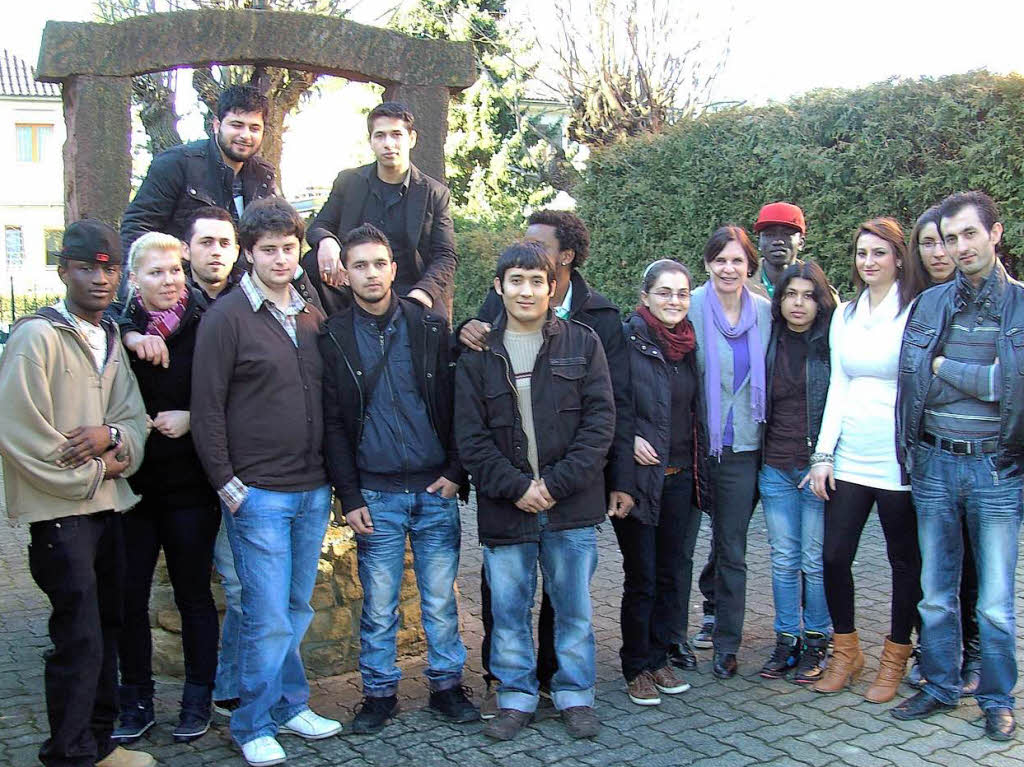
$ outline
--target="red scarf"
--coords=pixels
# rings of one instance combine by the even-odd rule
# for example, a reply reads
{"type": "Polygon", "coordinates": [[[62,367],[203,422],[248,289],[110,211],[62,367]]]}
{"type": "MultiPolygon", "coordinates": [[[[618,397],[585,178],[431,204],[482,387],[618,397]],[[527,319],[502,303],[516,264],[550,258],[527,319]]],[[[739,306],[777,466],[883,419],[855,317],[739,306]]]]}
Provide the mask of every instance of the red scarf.
{"type": "Polygon", "coordinates": [[[645,321],[655,340],[664,352],[666,358],[671,362],[680,362],[686,354],[694,350],[696,346],[695,331],[693,326],[689,319],[685,318],[673,328],[669,328],[654,316],[647,307],[641,304],[636,309],[637,314],[645,321]]]}

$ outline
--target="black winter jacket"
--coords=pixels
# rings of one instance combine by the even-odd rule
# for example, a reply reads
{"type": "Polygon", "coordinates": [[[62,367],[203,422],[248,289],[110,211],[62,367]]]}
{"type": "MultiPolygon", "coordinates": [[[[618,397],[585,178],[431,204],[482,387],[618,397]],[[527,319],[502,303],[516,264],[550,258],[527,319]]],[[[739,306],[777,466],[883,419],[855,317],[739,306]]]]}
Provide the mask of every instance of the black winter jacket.
{"type": "MultiPolygon", "coordinates": [[[[627,492],[635,498],[633,449],[634,425],[633,399],[630,393],[630,369],[629,356],[622,333],[622,323],[618,307],[600,293],[592,289],[577,270],[571,272],[572,295],[569,318],[588,326],[597,334],[602,343],[611,377],[616,412],[615,433],[605,472],[606,490],[627,492]]],[[[477,313],[477,319],[492,324],[504,310],[501,297],[491,288],[477,313]]]]}
{"type": "MultiPolygon", "coordinates": [[[[806,443],[810,454],[814,452],[820,430],[829,387],[831,365],[829,343],[830,316],[820,312],[813,326],[809,331],[806,367],[806,416],[807,428],[806,443]]],[[[766,423],[771,421],[772,388],[780,335],[786,327],[784,321],[777,321],[772,323],[772,331],[766,355],[766,423]]],[[[764,454],[764,444],[768,431],[766,427],[762,432],[762,459],[764,454]]]]}
{"type": "MultiPolygon", "coordinates": [[[[920,441],[924,407],[933,375],[931,366],[944,344],[952,316],[966,305],[966,299],[958,290],[957,279],[928,289],[919,295],[910,309],[900,353],[896,410],[896,455],[905,471],[905,479],[913,472],[912,449],[920,441]]],[[[996,344],[1001,380],[999,447],[997,457],[998,468],[1024,472],[1024,284],[1008,276],[998,262],[996,268],[1002,271],[1006,284],[999,309],[1001,322],[996,344]]]]}
{"type": "MultiPolygon", "coordinates": [[[[532,374],[531,395],[540,474],[557,505],[547,512],[549,530],[564,530],[596,525],[605,518],[606,500],[601,475],[614,433],[615,407],[605,354],[596,333],[581,323],[550,317],[542,329],[544,338],[532,374]]],[[[477,490],[478,531],[481,542],[488,547],[540,540],[538,515],[522,511],[514,504],[529,488],[533,474],[527,457],[528,447],[517,403],[511,363],[502,339],[507,317],[503,312],[488,337],[488,351],[462,351],[457,365],[455,404],[459,416],[454,426],[460,456],[477,490]]]]}
{"type": "MultiPolygon", "coordinates": [[[[648,441],[659,456],[668,456],[670,451],[671,411],[671,392],[667,364],[657,343],[652,339],[646,322],[639,316],[633,313],[622,326],[626,346],[628,350],[635,429],[635,434],[648,441]]],[[[692,418],[694,424],[693,473],[695,484],[693,499],[697,507],[710,512],[713,498],[713,485],[710,481],[708,437],[705,424],[699,417],[703,403],[703,384],[697,372],[695,351],[685,356],[682,362],[690,371],[694,379],[696,393],[692,418]]],[[[634,461],[636,504],[630,512],[631,517],[643,524],[657,525],[660,514],[660,504],[665,475],[665,465],[648,466],[638,464],[634,461]]]]}
{"type": "MultiPolygon", "coordinates": [[[[155,496],[164,498],[169,504],[182,507],[207,505],[216,509],[217,496],[207,479],[196,452],[191,431],[182,437],[171,439],[155,429],[150,430],[145,447],[145,457],[140,468],[128,481],[133,490],[144,497],[155,496]]],[[[168,369],[139,359],[133,354],[127,353],[149,416],[154,419],[159,412],[171,410],[190,410],[193,357],[197,330],[204,310],[196,289],[191,288],[187,307],[179,325],[165,340],[169,353],[170,363],[168,369]]],[[[119,314],[118,323],[122,334],[132,330],[144,334],[150,317],[144,309],[132,300],[119,314]]]]}
{"type": "MultiPolygon", "coordinates": [[[[419,288],[431,296],[435,313],[445,312],[450,316],[455,272],[458,260],[455,248],[453,220],[450,211],[450,192],[446,186],[411,166],[408,197],[405,203],[407,241],[416,245],[411,257],[415,267],[415,284],[405,287],[406,291],[419,288]]],[[[327,237],[338,239],[364,223],[363,212],[370,190],[371,173],[376,173],[376,162],[360,167],[343,171],[336,177],[329,198],[310,226],[306,238],[312,250],[303,257],[302,264],[320,295],[328,317],[344,308],[351,300],[348,291],[325,286],[321,279],[315,253],[320,241],[327,237]]]]}
{"type": "MultiPolygon", "coordinates": [[[[328,319],[324,325],[318,341],[324,364],[324,400],[325,448],[327,471],[345,513],[367,505],[361,493],[360,476],[356,458],[365,416],[366,395],[364,388],[366,371],[358,353],[353,316],[354,309],[350,307],[328,319]]],[[[446,320],[429,310],[413,299],[400,298],[402,311],[406,321],[417,382],[435,432],[449,456],[443,476],[465,488],[467,493],[465,473],[460,465],[453,431],[453,362],[451,358],[450,334],[446,320]]]]}
{"type": "MultiPolygon", "coordinates": [[[[234,171],[224,163],[215,139],[211,138],[173,147],[156,156],[151,163],[145,179],[122,217],[120,229],[123,253],[127,259],[131,246],[142,234],[152,231],[164,232],[183,239],[186,220],[197,208],[210,205],[226,209],[238,222],[232,192],[234,171]]],[[[244,162],[241,171],[244,205],[276,193],[275,169],[257,155],[244,162]]]]}

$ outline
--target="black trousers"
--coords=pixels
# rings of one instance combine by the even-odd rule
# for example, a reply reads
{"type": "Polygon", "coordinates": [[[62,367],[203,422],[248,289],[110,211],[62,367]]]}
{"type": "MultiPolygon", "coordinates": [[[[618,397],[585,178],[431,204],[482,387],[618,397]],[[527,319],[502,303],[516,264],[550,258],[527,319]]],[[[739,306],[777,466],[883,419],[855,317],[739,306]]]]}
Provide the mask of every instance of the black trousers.
{"type": "Polygon", "coordinates": [[[852,633],[855,629],[854,585],[852,565],[864,527],[873,505],[877,504],[879,518],[883,529],[891,571],[892,597],[889,637],[895,643],[910,644],[912,630],[919,625],[917,605],[921,598],[921,560],[918,542],[916,516],[910,492],[876,489],[853,483],[837,480],[835,489],[826,503],[823,558],[826,598],[836,633],[852,633]]]}
{"type": "Polygon", "coordinates": [[[110,739],[117,713],[116,658],[118,635],[122,621],[122,586],[124,579],[124,551],[121,514],[110,511],[33,523],[30,527],[29,562],[31,575],[53,606],[48,629],[53,648],[46,652],[44,679],[50,735],[40,749],[39,760],[49,767],[91,767],[114,749],[110,739]]]}
{"type": "MultiPolygon", "coordinates": [[[[537,678],[542,687],[549,687],[552,678],[558,667],[554,644],[554,611],[546,591],[542,591],[542,599],[538,622],[537,678]]],[[[485,569],[482,565],[481,570],[481,601],[484,635],[481,646],[481,659],[484,672],[484,679],[489,683],[497,680],[490,672],[490,662],[491,640],[493,629],[493,617],[490,588],[485,569]]]]}
{"type": "Polygon", "coordinates": [[[159,552],[163,548],[176,605],[182,619],[182,638],[186,682],[212,687],[215,681],[219,632],[217,614],[210,586],[213,550],[220,522],[219,510],[213,504],[173,509],[160,498],[145,498],[138,506],[124,515],[124,535],[126,550],[126,581],[124,597],[124,622],[119,649],[121,680],[125,696],[151,698],[154,691],[149,605],[153,575],[159,552]]]}
{"type": "Polygon", "coordinates": [[[661,499],[659,520],[656,525],[643,524],[630,516],[612,521],[623,558],[624,586],[620,615],[623,644],[620,653],[623,674],[628,682],[645,670],[653,671],[667,665],[669,646],[680,637],[686,637],[688,602],[692,579],[693,553],[702,513],[691,505],[693,477],[689,470],[665,478],[661,499]]]}
{"type": "Polygon", "coordinates": [[[700,591],[703,597],[703,615],[710,616],[715,616],[714,572],[715,568],[714,550],[714,539],[712,538],[709,549],[708,557],[700,574],[698,583],[700,591]]]}
{"type": "Polygon", "coordinates": [[[714,562],[714,593],[716,624],[713,636],[714,650],[720,653],[736,653],[741,642],[745,611],[747,534],[756,497],[760,451],[733,452],[730,448],[724,448],[720,460],[711,460],[710,472],[715,492],[715,502],[712,517],[712,538],[714,562]]]}

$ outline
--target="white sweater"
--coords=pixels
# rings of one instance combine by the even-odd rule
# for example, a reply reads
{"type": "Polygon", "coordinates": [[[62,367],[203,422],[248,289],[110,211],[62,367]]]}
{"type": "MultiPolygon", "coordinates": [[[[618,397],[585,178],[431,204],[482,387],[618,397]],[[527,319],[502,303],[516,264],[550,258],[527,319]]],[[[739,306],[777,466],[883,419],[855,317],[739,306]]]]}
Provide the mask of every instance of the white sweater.
{"type": "Polygon", "coordinates": [[[898,283],[894,283],[888,294],[874,310],[870,310],[868,290],[863,293],[848,319],[845,312],[849,302],[839,305],[833,316],[830,333],[831,378],[816,451],[834,454],[834,477],[839,480],[885,490],[910,490],[902,481],[895,451],[895,409],[900,348],[909,307],[898,314],[898,283]]]}

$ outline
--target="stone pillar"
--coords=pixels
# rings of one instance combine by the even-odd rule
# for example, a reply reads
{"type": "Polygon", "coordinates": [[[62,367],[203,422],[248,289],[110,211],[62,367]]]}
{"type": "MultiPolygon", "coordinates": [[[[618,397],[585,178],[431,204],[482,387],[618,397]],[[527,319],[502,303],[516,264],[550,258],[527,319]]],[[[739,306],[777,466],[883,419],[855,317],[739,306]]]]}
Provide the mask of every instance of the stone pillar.
{"type": "Polygon", "coordinates": [[[65,220],[67,224],[87,216],[100,219],[117,229],[130,192],[131,156],[131,126],[130,117],[131,79],[127,77],[104,77],[80,75],[63,80],[62,89],[67,138],[63,150],[65,193],[65,220]]]}
{"type": "Polygon", "coordinates": [[[398,101],[408,105],[415,118],[415,127],[418,135],[416,147],[412,150],[412,161],[421,171],[444,183],[445,175],[444,149],[447,133],[447,119],[450,96],[448,88],[443,86],[412,86],[398,83],[387,87],[383,97],[385,101],[398,101]]]}

